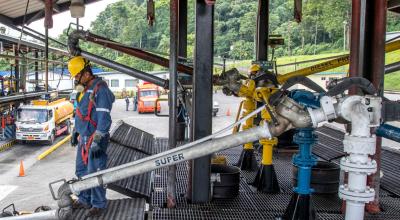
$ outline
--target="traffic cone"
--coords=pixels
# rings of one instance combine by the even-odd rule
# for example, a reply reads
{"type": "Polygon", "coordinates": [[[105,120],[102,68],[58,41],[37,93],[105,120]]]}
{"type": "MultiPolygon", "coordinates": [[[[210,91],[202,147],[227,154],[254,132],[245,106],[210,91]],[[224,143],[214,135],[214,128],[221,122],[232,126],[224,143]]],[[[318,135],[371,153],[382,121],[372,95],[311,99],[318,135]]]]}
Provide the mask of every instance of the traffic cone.
{"type": "Polygon", "coordinates": [[[25,175],[23,163],[22,159],[20,162],[20,163],[19,177],[24,177],[25,175]]]}
{"type": "Polygon", "coordinates": [[[231,114],[230,108],[229,107],[226,113],[226,116],[230,116],[231,114]]]}

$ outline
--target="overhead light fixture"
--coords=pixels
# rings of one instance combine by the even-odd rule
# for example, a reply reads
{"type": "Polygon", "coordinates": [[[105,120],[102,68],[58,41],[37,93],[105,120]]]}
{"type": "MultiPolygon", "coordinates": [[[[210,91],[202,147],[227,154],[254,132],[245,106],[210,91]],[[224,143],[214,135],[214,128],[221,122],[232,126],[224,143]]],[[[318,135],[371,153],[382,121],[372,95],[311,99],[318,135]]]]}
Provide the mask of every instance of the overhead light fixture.
{"type": "Polygon", "coordinates": [[[71,4],[69,8],[70,9],[71,17],[76,18],[80,18],[84,17],[85,11],[85,9],[84,0],[71,0],[71,4]]]}

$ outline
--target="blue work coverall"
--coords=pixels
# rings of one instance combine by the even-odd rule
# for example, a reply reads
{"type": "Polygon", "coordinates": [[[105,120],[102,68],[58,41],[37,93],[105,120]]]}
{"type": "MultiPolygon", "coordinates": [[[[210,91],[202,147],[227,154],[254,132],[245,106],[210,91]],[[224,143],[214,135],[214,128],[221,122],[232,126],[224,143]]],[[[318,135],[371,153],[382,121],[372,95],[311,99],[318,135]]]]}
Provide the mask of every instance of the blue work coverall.
{"type": "MultiPolygon", "coordinates": [[[[76,176],[80,178],[86,175],[106,168],[107,162],[107,156],[106,152],[110,137],[109,134],[110,127],[112,122],[110,114],[115,97],[104,82],[99,78],[95,78],[90,86],[86,91],[83,96],[78,102],[77,107],[83,116],[88,115],[88,108],[91,94],[98,83],[102,83],[93,97],[95,104],[92,109],[91,116],[92,120],[97,123],[97,128],[88,121],[83,121],[76,113],[75,120],[75,128],[80,137],[77,149],[76,162],[76,176]],[[88,163],[84,164],[81,153],[83,147],[84,148],[90,137],[95,132],[101,134],[102,137],[99,143],[99,145],[102,151],[98,157],[94,158],[90,149],[88,153],[88,163]]],[[[101,186],[80,192],[78,196],[80,203],[86,204],[98,208],[106,208],[107,203],[106,196],[106,189],[101,186]]]]}

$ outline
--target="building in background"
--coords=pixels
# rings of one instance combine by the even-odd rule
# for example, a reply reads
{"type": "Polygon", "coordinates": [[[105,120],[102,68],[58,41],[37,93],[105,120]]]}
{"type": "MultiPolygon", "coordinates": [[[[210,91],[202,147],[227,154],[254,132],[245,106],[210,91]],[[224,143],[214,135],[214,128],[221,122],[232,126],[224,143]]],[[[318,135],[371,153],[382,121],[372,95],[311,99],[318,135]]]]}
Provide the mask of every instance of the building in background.
{"type": "MultiPolygon", "coordinates": [[[[99,72],[94,74],[98,75],[96,76],[102,77],[104,81],[108,84],[111,91],[116,92],[122,92],[124,88],[127,91],[136,91],[136,85],[137,85],[144,82],[143,81],[129,75],[117,72],[99,72]]],[[[165,71],[154,71],[149,73],[152,74],[160,78],[164,79],[168,79],[169,72],[165,71]]]]}

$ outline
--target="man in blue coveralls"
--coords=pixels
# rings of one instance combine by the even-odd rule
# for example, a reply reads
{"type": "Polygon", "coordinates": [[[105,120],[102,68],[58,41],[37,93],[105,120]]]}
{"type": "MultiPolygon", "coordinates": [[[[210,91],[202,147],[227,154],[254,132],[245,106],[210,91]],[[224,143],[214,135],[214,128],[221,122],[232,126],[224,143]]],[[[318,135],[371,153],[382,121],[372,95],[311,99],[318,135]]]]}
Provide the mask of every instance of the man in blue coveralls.
{"type": "MultiPolygon", "coordinates": [[[[78,92],[77,97],[77,105],[75,119],[75,130],[71,139],[71,144],[74,146],[78,145],[76,159],[76,176],[80,178],[86,175],[106,168],[107,160],[107,156],[106,152],[109,141],[109,130],[112,122],[110,114],[115,97],[103,80],[93,75],[89,61],[80,56],[76,56],[71,59],[68,64],[68,69],[71,75],[75,80],[75,88],[78,92]]],[[[107,204],[106,193],[106,189],[102,186],[80,192],[78,196],[78,200],[74,201],[73,206],[74,209],[82,208],[89,209],[86,217],[95,217],[100,216],[105,209],[107,204]]]]}

